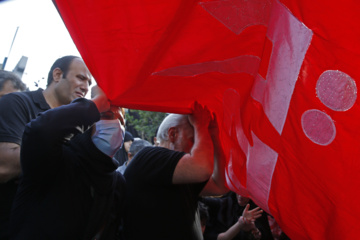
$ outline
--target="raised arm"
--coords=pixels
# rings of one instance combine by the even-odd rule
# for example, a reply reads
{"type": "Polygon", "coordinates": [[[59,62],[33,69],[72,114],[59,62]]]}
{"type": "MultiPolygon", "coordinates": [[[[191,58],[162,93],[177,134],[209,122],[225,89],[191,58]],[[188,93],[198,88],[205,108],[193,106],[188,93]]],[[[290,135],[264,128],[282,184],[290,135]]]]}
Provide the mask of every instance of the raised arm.
{"type": "Polygon", "coordinates": [[[202,196],[223,195],[229,191],[227,187],[226,188],[225,169],[226,161],[219,135],[219,129],[216,117],[215,115],[209,126],[209,131],[211,136],[212,142],[214,149],[214,165],[213,172],[207,184],[201,193],[202,196]]]}
{"type": "MultiPolygon", "coordinates": [[[[209,179],[213,171],[213,155],[214,153],[212,141],[208,129],[211,118],[209,110],[195,102],[193,114],[188,117],[190,123],[193,127],[193,131],[184,133],[189,137],[189,134],[193,134],[193,146],[190,151],[190,153],[184,155],[179,161],[175,169],[173,177],[173,183],[190,183],[203,182],[209,179]]],[[[171,129],[170,129],[169,138],[171,138],[171,129]]],[[[184,151],[182,148],[180,151],[184,151]]]]}
{"type": "Polygon", "coordinates": [[[110,107],[105,95],[102,93],[96,97],[94,101],[78,98],[68,105],[64,105],[47,111],[41,114],[26,126],[23,137],[21,153],[21,164],[24,177],[31,176],[38,179],[51,176],[52,171],[56,171],[62,155],[63,144],[76,134],[84,132],[100,119],[100,115],[99,110],[103,111],[110,107]]]}

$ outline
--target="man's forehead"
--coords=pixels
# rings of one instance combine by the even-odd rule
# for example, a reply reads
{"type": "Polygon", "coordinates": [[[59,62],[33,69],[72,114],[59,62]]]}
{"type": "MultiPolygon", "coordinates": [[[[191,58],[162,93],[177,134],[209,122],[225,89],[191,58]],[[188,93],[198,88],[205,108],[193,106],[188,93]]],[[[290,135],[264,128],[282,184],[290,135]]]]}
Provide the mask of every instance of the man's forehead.
{"type": "Polygon", "coordinates": [[[84,62],[81,58],[75,58],[71,63],[69,69],[70,70],[74,70],[78,73],[76,74],[80,74],[89,79],[92,80],[92,76],[89,70],[84,62]]]}
{"type": "Polygon", "coordinates": [[[188,120],[185,121],[181,123],[178,127],[184,130],[184,132],[185,130],[187,134],[194,134],[194,129],[192,125],[190,124],[188,120]]]}
{"type": "Polygon", "coordinates": [[[82,71],[87,71],[89,75],[90,73],[90,72],[85,63],[81,58],[77,58],[73,59],[73,60],[70,65],[70,68],[76,68],[84,70],[82,71]]]}

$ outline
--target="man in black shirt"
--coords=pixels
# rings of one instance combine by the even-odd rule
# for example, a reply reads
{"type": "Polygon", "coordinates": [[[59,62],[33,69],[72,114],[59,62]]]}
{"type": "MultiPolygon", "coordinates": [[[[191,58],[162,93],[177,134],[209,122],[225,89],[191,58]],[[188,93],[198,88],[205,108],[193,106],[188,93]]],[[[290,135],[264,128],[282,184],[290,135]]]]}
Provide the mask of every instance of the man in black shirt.
{"type": "Polygon", "coordinates": [[[160,125],[157,138],[160,142],[159,147],[145,147],[134,157],[127,167],[124,174],[127,183],[126,188],[127,194],[124,221],[125,238],[130,240],[145,239],[162,239],[183,240],[202,239],[200,220],[197,216],[197,204],[199,195],[205,195],[222,194],[228,191],[225,186],[225,179],[224,172],[225,162],[221,148],[216,120],[211,120],[211,116],[206,107],[195,104],[193,115],[170,114],[160,125]]]}
{"type": "Polygon", "coordinates": [[[83,98],[86,94],[91,83],[91,74],[81,58],[73,56],[65,56],[55,61],[48,74],[48,85],[46,90],[38,89],[40,90],[29,92],[19,92],[7,94],[0,99],[0,194],[0,239],[7,239],[7,228],[11,206],[17,187],[17,180],[21,172],[20,161],[20,152],[22,135],[26,124],[37,117],[38,113],[69,103],[73,100],[80,97],[83,98]]]}
{"type": "Polygon", "coordinates": [[[18,190],[14,200],[9,224],[10,239],[18,240],[65,239],[114,239],[119,226],[122,213],[125,180],[122,175],[116,171],[117,163],[111,159],[123,142],[124,128],[119,122],[125,123],[119,111],[114,111],[114,118],[100,120],[100,112],[107,112],[110,106],[103,91],[92,100],[81,98],[76,99],[69,104],[46,111],[26,125],[22,141],[21,156],[22,175],[20,179],[18,190]]]}

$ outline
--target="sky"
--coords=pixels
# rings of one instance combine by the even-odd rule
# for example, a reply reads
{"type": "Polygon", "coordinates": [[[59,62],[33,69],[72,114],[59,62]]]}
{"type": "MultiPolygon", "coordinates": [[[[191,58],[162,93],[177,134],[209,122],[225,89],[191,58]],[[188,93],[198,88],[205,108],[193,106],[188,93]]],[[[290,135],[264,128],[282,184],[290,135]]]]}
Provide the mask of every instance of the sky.
{"type": "Polygon", "coordinates": [[[67,55],[71,55],[80,56],[80,55],[67,30],[61,18],[51,0],[9,0],[0,2],[0,63],[3,63],[5,57],[9,57],[4,70],[12,71],[22,56],[29,57],[22,80],[28,86],[30,90],[35,90],[39,87],[46,88],[46,84],[48,72],[54,61],[58,58],[67,55]],[[38,83],[38,87],[34,83],[38,83]]]}

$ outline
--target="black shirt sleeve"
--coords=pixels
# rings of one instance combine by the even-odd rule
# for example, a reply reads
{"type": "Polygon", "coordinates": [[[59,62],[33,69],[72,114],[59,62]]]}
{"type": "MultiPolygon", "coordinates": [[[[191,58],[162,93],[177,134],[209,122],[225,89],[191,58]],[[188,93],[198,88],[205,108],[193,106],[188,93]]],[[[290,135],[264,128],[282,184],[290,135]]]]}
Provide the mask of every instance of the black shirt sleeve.
{"type": "Polygon", "coordinates": [[[71,136],[80,133],[82,133],[91,127],[93,123],[94,123],[100,119],[100,115],[94,103],[90,100],[78,98],[69,104],[52,109],[42,113],[35,119],[26,125],[22,141],[21,156],[21,161],[23,176],[24,178],[29,177],[40,180],[51,176],[62,159],[63,152],[62,150],[63,144],[69,140],[71,136]]]}
{"type": "Polygon", "coordinates": [[[28,112],[26,108],[26,104],[21,97],[15,94],[7,94],[0,99],[0,142],[10,142],[15,143],[20,145],[22,136],[25,126],[31,119],[28,112]]]}
{"type": "Polygon", "coordinates": [[[179,161],[185,154],[184,152],[173,151],[165,148],[159,147],[146,147],[136,154],[127,167],[124,174],[125,178],[130,175],[135,176],[133,175],[141,176],[142,181],[151,181],[148,182],[157,185],[172,185],[172,179],[176,166],[179,161]]]}

